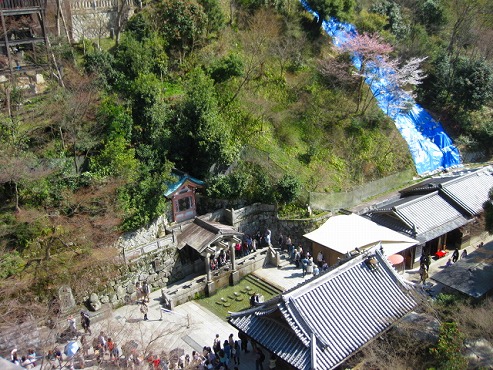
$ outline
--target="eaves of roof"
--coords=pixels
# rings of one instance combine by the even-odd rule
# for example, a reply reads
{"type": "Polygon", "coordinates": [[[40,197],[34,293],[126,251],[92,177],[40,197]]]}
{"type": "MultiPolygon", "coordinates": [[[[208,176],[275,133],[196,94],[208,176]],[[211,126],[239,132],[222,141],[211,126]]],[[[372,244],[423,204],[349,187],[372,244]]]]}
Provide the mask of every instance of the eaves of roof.
{"type": "Polygon", "coordinates": [[[477,215],[483,211],[483,205],[488,199],[488,192],[493,186],[493,168],[488,166],[444,183],[440,185],[440,190],[448,197],[471,216],[477,215]]]}

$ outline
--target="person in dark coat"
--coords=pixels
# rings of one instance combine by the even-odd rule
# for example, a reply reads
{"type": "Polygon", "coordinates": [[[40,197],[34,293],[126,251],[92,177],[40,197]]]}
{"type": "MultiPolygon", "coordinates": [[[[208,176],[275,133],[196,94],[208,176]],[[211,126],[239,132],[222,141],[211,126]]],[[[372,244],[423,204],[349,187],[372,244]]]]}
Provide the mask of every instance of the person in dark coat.
{"type": "Polygon", "coordinates": [[[457,248],[456,248],[453,253],[452,257],[452,261],[453,263],[457,262],[457,261],[459,258],[459,252],[457,248]]]}

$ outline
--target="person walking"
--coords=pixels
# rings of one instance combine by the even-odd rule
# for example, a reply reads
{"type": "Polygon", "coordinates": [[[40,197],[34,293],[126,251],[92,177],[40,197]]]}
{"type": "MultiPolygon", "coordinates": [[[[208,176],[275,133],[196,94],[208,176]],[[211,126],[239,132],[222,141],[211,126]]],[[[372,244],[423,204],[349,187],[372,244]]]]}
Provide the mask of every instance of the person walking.
{"type": "Polygon", "coordinates": [[[144,315],[144,321],[147,321],[148,319],[148,315],[147,317],[148,311],[148,307],[145,301],[143,301],[140,308],[141,313],[144,315]]]}
{"type": "Polygon", "coordinates": [[[236,365],[240,365],[240,357],[241,347],[240,340],[236,340],[234,343],[234,344],[231,351],[235,366],[236,365]]]}
{"type": "Polygon", "coordinates": [[[221,349],[221,341],[219,335],[220,334],[216,334],[216,336],[213,343],[213,350],[216,355],[221,349]]]}
{"type": "Polygon", "coordinates": [[[238,335],[240,342],[241,348],[244,352],[245,354],[250,352],[248,349],[248,336],[244,333],[241,330],[240,332],[239,330],[238,335]]]}
{"type": "Polygon", "coordinates": [[[265,361],[265,355],[262,350],[258,347],[256,349],[256,360],[255,362],[256,366],[256,370],[264,370],[263,362],[265,361]]]}
{"type": "Polygon", "coordinates": [[[425,282],[428,277],[428,272],[426,268],[426,266],[423,262],[423,264],[421,264],[419,272],[420,276],[420,283],[426,284],[425,283],[425,282]]]}
{"type": "Polygon", "coordinates": [[[83,311],[80,312],[81,318],[81,325],[84,330],[85,333],[90,335],[92,334],[90,328],[90,320],[89,315],[88,315],[83,311]]]}
{"type": "Polygon", "coordinates": [[[143,298],[142,297],[143,302],[145,302],[149,303],[150,301],[150,288],[147,282],[145,281],[142,286],[142,290],[143,298]]]}
{"type": "Polygon", "coordinates": [[[456,263],[459,258],[459,252],[457,248],[456,248],[453,253],[452,258],[452,262],[455,263],[456,263]]]}

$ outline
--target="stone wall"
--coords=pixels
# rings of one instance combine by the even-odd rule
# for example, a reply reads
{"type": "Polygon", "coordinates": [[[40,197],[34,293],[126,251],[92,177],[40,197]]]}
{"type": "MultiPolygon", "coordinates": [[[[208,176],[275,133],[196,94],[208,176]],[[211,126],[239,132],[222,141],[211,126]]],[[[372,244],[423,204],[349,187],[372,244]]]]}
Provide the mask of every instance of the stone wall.
{"type": "MultiPolygon", "coordinates": [[[[193,220],[175,225],[169,223],[166,217],[162,216],[146,228],[122,236],[117,244],[121,251],[126,262],[126,267],[119,278],[99,292],[94,292],[84,299],[89,308],[96,311],[106,303],[116,307],[136,300],[135,283],[146,281],[150,284],[152,290],[166,289],[170,284],[186,278],[206,273],[203,261],[199,260],[194,263],[183,263],[175,245],[176,237],[187,224],[193,220]]],[[[242,232],[253,234],[258,230],[262,232],[269,228],[272,232],[273,237],[272,241],[276,247],[277,237],[281,231],[285,235],[290,235],[294,242],[301,244],[308,249],[311,244],[304,240],[303,235],[317,228],[327,217],[299,220],[278,220],[276,206],[263,204],[254,205],[235,210],[228,210],[224,209],[202,216],[210,221],[222,221],[233,226],[242,232]]],[[[258,258],[252,257],[243,261],[236,266],[241,278],[261,267],[265,262],[267,254],[263,252],[258,254],[258,258]]],[[[205,282],[201,280],[196,282],[192,279],[189,289],[174,293],[174,303],[178,304],[191,299],[198,293],[204,293],[205,282]]],[[[225,282],[220,279],[225,279],[227,285],[229,274],[212,277],[217,286],[224,286],[225,282]]]]}
{"type": "Polygon", "coordinates": [[[133,302],[137,299],[137,295],[135,286],[137,282],[147,281],[152,291],[164,288],[169,284],[180,280],[192,274],[201,273],[205,273],[205,267],[203,263],[183,263],[179,257],[179,253],[175,246],[174,242],[170,238],[170,243],[166,244],[160,243],[159,248],[147,253],[140,255],[136,258],[127,262],[127,264],[119,278],[100,291],[92,293],[90,296],[84,297],[84,301],[90,310],[96,311],[100,309],[103,304],[109,303],[114,307],[133,302]]]}
{"type": "Polygon", "coordinates": [[[84,38],[87,39],[98,39],[104,37],[112,37],[118,25],[119,9],[124,8],[124,13],[123,18],[128,19],[133,15],[134,9],[132,1],[112,0],[93,0],[89,1],[75,1],[71,2],[71,14],[72,36],[73,40],[77,42],[84,38]]]}
{"type": "Polygon", "coordinates": [[[156,241],[156,239],[164,237],[166,228],[169,224],[167,217],[164,215],[161,216],[147,227],[140,228],[136,231],[126,233],[121,236],[117,242],[117,247],[121,249],[131,250],[136,248],[140,246],[151,242],[156,241]]]}

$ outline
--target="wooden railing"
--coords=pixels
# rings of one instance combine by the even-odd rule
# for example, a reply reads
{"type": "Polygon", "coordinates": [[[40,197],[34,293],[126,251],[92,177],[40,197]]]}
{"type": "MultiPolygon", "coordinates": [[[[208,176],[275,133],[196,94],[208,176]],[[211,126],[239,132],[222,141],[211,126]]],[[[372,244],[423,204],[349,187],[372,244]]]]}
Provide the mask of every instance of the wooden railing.
{"type": "Polygon", "coordinates": [[[33,8],[44,8],[46,4],[46,0],[0,0],[0,9],[4,10],[5,9],[12,9],[33,8]]]}

